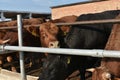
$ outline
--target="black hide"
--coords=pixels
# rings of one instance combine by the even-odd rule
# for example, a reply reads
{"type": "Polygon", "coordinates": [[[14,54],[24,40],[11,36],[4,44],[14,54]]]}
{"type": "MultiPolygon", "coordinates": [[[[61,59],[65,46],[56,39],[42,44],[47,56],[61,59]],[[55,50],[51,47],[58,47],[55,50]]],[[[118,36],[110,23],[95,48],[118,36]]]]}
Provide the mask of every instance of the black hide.
{"type": "MultiPolygon", "coordinates": [[[[65,42],[66,45],[61,45],[64,46],[67,48],[78,49],[104,49],[105,46],[107,41],[112,28],[113,24],[108,23],[106,24],[98,24],[76,25],[72,26],[68,34],[66,35],[65,39],[66,40],[61,42],[61,43],[65,42]]],[[[80,75],[81,79],[79,80],[85,80],[85,69],[92,67],[94,67],[99,66],[100,60],[100,58],[91,57],[87,56],[69,56],[71,57],[70,62],[68,65],[66,56],[56,55],[52,55],[51,54],[52,58],[48,58],[45,62],[47,66],[48,67],[43,67],[43,73],[40,75],[38,80],[65,80],[72,72],[76,70],[80,70],[80,75]]],[[[78,21],[93,20],[110,19],[114,19],[120,12],[120,11],[105,11],[105,12],[93,14],[84,14],[79,16],[77,20],[78,21]]]]}

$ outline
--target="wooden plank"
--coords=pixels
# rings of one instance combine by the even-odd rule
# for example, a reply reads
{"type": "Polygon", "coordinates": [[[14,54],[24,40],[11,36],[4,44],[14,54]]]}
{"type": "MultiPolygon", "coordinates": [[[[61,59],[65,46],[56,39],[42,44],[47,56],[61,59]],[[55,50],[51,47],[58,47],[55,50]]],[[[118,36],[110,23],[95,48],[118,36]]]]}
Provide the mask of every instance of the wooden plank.
{"type": "MultiPolygon", "coordinates": [[[[19,73],[9,71],[4,69],[0,69],[0,80],[21,80],[21,74],[19,73]]],[[[38,77],[27,75],[27,80],[37,80],[38,78],[38,77]]]]}

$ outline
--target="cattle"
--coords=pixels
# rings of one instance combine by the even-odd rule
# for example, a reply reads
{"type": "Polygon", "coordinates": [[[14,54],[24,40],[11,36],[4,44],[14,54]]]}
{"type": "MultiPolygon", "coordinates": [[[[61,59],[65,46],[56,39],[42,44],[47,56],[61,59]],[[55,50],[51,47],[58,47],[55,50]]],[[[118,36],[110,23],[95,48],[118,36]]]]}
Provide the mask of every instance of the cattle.
{"type": "MultiPolygon", "coordinates": [[[[32,46],[36,47],[41,46],[41,44],[39,38],[39,31],[38,27],[33,26],[39,24],[40,24],[44,22],[45,21],[41,18],[35,19],[37,18],[33,19],[35,18],[31,19],[23,19],[22,22],[23,22],[23,26],[29,25],[29,27],[24,27],[23,30],[23,46],[32,46]]],[[[18,34],[17,29],[8,29],[4,30],[0,30],[0,44],[7,45],[5,44],[10,45],[17,46],[18,44],[18,34]]],[[[2,65],[2,63],[5,64],[7,60],[8,64],[9,63],[12,63],[10,64],[11,65],[9,66],[14,66],[15,69],[15,66],[13,64],[11,64],[15,62],[16,59],[18,64],[19,63],[18,60],[19,60],[18,53],[14,52],[16,53],[10,54],[6,54],[0,55],[1,59],[0,58],[1,62],[1,63],[2,68],[6,68],[6,67],[2,65]],[[12,62],[13,60],[14,62],[12,62]]],[[[25,64],[32,63],[32,65],[36,64],[36,61],[38,61],[37,59],[41,60],[40,59],[40,55],[39,57],[40,54],[34,54],[30,52],[25,52],[25,64]],[[28,53],[30,54],[27,54],[28,53]]],[[[0,27],[6,27],[13,26],[17,26],[17,21],[12,21],[8,22],[4,22],[0,23],[0,27]]],[[[12,67],[11,68],[11,69],[8,70],[12,70],[12,68],[12,67]]],[[[17,71],[19,71],[18,69],[17,71]]]]}
{"type": "Polygon", "coordinates": [[[58,38],[59,38],[59,41],[63,41],[63,39],[66,35],[68,32],[70,28],[69,26],[60,26],[60,29],[58,29],[58,27],[52,23],[56,23],[65,22],[63,23],[68,22],[74,22],[77,18],[77,16],[72,15],[70,16],[66,16],[59,19],[49,21],[49,22],[41,24],[40,27],[40,38],[41,46],[44,47],[50,47],[48,48],[53,47],[55,47],[55,44],[57,48],[58,41],[55,41],[58,39],[56,37],[59,36],[58,38]]]}
{"type": "Polygon", "coordinates": [[[4,44],[10,41],[10,39],[6,40],[0,40],[0,44],[4,44]]]}
{"type": "MultiPolygon", "coordinates": [[[[57,29],[53,28],[55,29],[50,29],[50,26],[56,26],[55,24],[49,23],[49,25],[48,26],[47,23],[42,25],[49,27],[44,30],[47,30],[46,34],[43,38],[47,41],[47,45],[49,48],[49,45],[53,46],[56,45],[56,40],[57,41],[59,41],[59,45],[57,42],[57,45],[61,47],[62,48],[79,49],[104,49],[104,48],[106,44],[111,31],[113,25],[112,23],[106,24],[93,24],[87,25],[89,24],[83,25],[75,25],[71,27],[69,31],[64,38],[65,39],[60,39],[62,38],[60,34],[60,37],[59,34],[60,33],[62,32],[57,32],[59,33],[57,34],[53,34],[57,31],[53,31],[57,29]],[[54,32],[52,33],[48,33],[50,32],[54,32]],[[48,36],[47,35],[50,35],[50,37],[48,36]],[[53,43],[54,40],[55,43],[53,43]],[[55,38],[52,37],[54,36],[55,38]],[[49,39],[50,38],[51,38],[53,39],[49,39]],[[57,35],[57,37],[55,36],[57,35]],[[52,40],[50,41],[48,40],[52,40]],[[51,43],[52,42],[52,45],[51,43]]],[[[68,55],[66,58],[66,55],[59,55],[51,54],[53,55],[48,56],[48,57],[43,67],[43,71],[40,75],[38,80],[65,80],[73,71],[78,70],[80,71],[80,76],[81,80],[85,80],[85,73],[87,68],[99,66],[101,58],[98,58],[86,56],[73,56],[73,55],[68,58],[68,55]]],[[[107,11],[99,13],[91,14],[84,14],[79,16],[76,21],[96,20],[107,19],[113,19],[118,15],[120,11],[118,10],[114,10],[112,11],[107,11]]],[[[59,31],[61,31],[60,29],[59,31]]]]}
{"type": "MultiPolygon", "coordinates": [[[[94,69],[92,69],[93,74],[92,75],[92,80],[120,80],[120,59],[118,58],[108,58],[106,57],[102,59],[100,67],[98,67],[94,69]]],[[[120,32],[120,27],[119,29],[120,25],[120,24],[114,24],[111,34],[105,48],[105,50],[120,50],[120,46],[119,48],[120,42],[120,38],[119,40],[120,32]]],[[[117,18],[118,20],[120,17],[120,15],[118,15],[117,18]]]]}

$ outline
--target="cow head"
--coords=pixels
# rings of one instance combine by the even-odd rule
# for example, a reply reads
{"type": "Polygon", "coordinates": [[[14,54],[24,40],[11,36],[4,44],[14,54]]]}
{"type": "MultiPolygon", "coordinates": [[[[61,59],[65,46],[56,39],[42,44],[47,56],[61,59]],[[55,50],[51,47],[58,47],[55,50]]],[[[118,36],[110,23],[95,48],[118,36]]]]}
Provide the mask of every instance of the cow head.
{"type": "Polygon", "coordinates": [[[103,67],[98,67],[96,68],[89,69],[86,71],[91,71],[92,73],[92,80],[111,80],[111,76],[112,77],[110,73],[103,67]]]}
{"type": "Polygon", "coordinates": [[[44,23],[40,25],[40,38],[42,47],[54,48],[58,47],[59,42],[58,41],[57,34],[58,36],[59,29],[56,25],[50,22],[46,22],[48,23],[44,23]]]}
{"type": "Polygon", "coordinates": [[[62,23],[71,22],[75,22],[77,18],[77,16],[71,15],[72,16],[67,16],[59,18],[60,19],[51,20],[47,22],[40,25],[40,38],[42,47],[47,47],[51,48],[55,47],[53,48],[58,47],[59,47],[58,44],[61,44],[63,48],[64,42],[64,40],[63,39],[69,31],[70,27],[71,26],[61,26],[57,27],[54,23],[62,23]]]}

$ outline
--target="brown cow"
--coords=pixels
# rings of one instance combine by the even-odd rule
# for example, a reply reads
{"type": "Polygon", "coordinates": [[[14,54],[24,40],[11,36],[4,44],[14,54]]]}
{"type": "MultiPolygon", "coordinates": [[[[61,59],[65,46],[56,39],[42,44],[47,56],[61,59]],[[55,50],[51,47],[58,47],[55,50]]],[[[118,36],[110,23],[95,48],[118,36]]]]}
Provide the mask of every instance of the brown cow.
{"type": "MultiPolygon", "coordinates": [[[[40,28],[40,35],[41,45],[42,47],[55,48],[59,47],[58,38],[60,42],[61,41],[64,41],[62,40],[60,39],[64,39],[64,38],[69,31],[70,26],[64,26],[66,25],[57,27],[54,23],[59,23],[63,22],[61,23],[71,22],[75,22],[77,18],[78,17],[73,15],[71,16],[66,16],[59,19],[49,21],[45,23],[41,24],[39,30],[40,28]]],[[[46,56],[49,56],[47,55],[49,54],[45,53],[46,56]]],[[[65,43],[63,42],[59,43],[61,44],[65,43]]]]}
{"type": "MultiPolygon", "coordinates": [[[[77,18],[77,16],[73,15],[69,16],[61,17],[60,19],[56,19],[49,22],[58,23],[68,23],[75,22],[77,18]]],[[[70,26],[66,25],[68,26],[64,25],[61,25],[63,26],[60,26],[60,29],[64,32],[64,36],[65,35],[69,32],[70,26]]]]}
{"type": "MultiPolygon", "coordinates": [[[[23,20],[23,24],[24,26],[29,25],[30,25],[29,27],[25,28],[23,28],[23,45],[26,46],[39,46],[41,45],[40,42],[38,35],[39,37],[39,31],[38,27],[35,27],[34,25],[43,23],[44,21],[44,20],[40,18],[36,19],[32,18],[34,19],[27,19],[23,20]]],[[[0,43],[3,44],[7,42],[7,44],[12,45],[18,45],[18,36],[17,29],[11,29],[7,30],[0,30],[0,43]]],[[[16,57],[19,58],[14,54],[3,54],[5,55],[0,55],[1,58],[0,59],[1,64],[7,60],[7,62],[11,63],[11,61],[14,61],[14,57],[16,61],[16,57]]],[[[6,27],[13,26],[17,26],[17,21],[12,21],[8,22],[4,22],[0,23],[0,27],[6,27]]],[[[34,56],[33,56],[32,52],[30,55],[29,53],[25,59],[26,60],[31,60],[32,64],[34,65],[35,62],[33,62],[34,59],[32,58],[38,57],[36,58],[40,57],[38,55],[40,54],[34,54],[34,56]]],[[[13,67],[12,66],[10,70],[16,71],[12,69],[14,68],[13,67]]],[[[2,64],[3,68],[4,68],[4,67],[2,64]]],[[[25,52],[28,53],[30,52],[25,52]]],[[[25,55],[26,57],[26,54],[25,55]]]]}
{"type": "Polygon", "coordinates": [[[40,35],[41,45],[42,47],[57,48],[59,44],[58,45],[57,36],[63,35],[61,36],[61,40],[62,39],[64,39],[62,37],[66,37],[64,36],[69,32],[70,26],[65,26],[65,25],[57,27],[55,24],[52,23],[62,23],[71,22],[75,22],[77,18],[77,16],[72,15],[70,16],[61,17],[60,19],[51,20],[46,23],[40,25],[40,35]]]}
{"type": "MultiPolygon", "coordinates": [[[[101,64],[101,66],[97,68],[93,69],[92,70],[93,73],[92,80],[120,80],[120,58],[103,58],[101,64]]],[[[120,24],[115,24],[113,27],[111,34],[108,41],[105,49],[108,50],[120,50],[120,24]]],[[[117,18],[120,18],[120,16],[119,14],[117,18]]]]}

